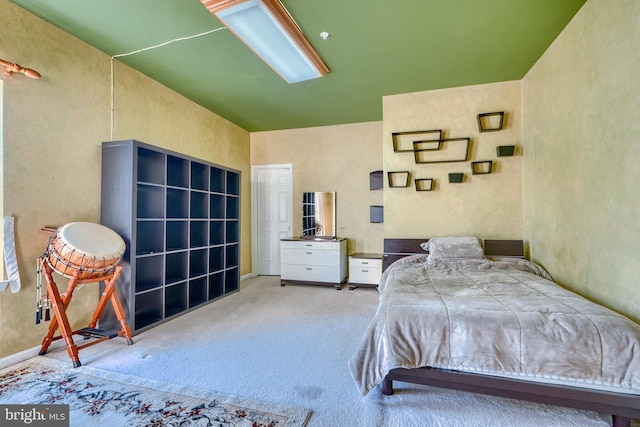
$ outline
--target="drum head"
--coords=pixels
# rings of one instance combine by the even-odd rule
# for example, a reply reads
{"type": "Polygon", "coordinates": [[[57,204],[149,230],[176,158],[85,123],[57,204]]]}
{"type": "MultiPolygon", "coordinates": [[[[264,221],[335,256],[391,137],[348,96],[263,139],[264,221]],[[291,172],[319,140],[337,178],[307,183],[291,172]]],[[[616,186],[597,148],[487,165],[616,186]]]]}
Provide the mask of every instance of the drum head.
{"type": "Polygon", "coordinates": [[[118,258],[125,252],[125,242],[116,232],[100,224],[85,222],[75,222],[64,225],[57,230],[59,238],[73,248],[89,257],[102,258],[118,258]]]}

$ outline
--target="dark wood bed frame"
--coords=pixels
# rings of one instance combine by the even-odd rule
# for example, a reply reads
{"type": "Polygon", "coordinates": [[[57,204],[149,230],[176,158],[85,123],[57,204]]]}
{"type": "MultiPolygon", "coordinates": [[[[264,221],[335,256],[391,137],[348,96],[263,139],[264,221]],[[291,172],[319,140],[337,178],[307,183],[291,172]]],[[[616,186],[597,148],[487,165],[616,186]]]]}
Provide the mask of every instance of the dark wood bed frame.
{"type": "MultiPolygon", "coordinates": [[[[612,427],[630,427],[632,418],[640,418],[640,395],[611,392],[581,387],[560,385],[480,374],[426,367],[411,369],[399,368],[391,370],[384,379],[381,386],[383,395],[393,394],[393,380],[397,381],[466,391],[522,400],[612,414],[612,427]]],[[[384,239],[384,266],[385,270],[392,262],[406,256],[427,253],[419,245],[429,239],[384,239]]],[[[524,258],[523,240],[485,240],[485,254],[489,256],[506,256],[524,258]]]]}

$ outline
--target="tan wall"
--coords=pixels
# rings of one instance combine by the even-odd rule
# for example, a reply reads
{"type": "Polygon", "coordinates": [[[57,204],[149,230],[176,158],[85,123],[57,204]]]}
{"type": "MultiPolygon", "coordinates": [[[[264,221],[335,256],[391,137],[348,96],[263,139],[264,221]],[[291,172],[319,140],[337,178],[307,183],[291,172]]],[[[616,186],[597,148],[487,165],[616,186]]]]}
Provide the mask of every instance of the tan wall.
{"type": "Polygon", "coordinates": [[[384,203],[385,237],[427,237],[473,235],[484,238],[522,238],[522,197],[521,182],[523,150],[521,142],[521,114],[520,81],[507,82],[388,96],[383,98],[383,151],[385,178],[384,203]],[[471,137],[471,152],[469,162],[416,164],[412,152],[394,152],[392,133],[430,130],[443,129],[445,138],[471,137]],[[496,111],[505,111],[505,123],[502,131],[479,133],[476,115],[496,111]],[[410,171],[412,184],[406,188],[389,188],[386,174],[390,171],[410,171]],[[493,174],[471,175],[470,161],[493,160],[493,174]],[[414,178],[435,178],[435,191],[417,192],[413,182],[414,178]],[[516,156],[497,158],[496,149],[497,145],[516,145],[516,156]],[[465,178],[462,184],[448,183],[449,172],[465,172],[465,178]]]}
{"type": "Polygon", "coordinates": [[[383,224],[369,222],[369,205],[382,205],[382,190],[369,191],[369,173],[382,168],[381,135],[382,124],[378,122],[251,133],[251,165],[292,164],[293,176],[294,236],[302,233],[302,193],[308,191],[336,191],[336,211],[337,236],[348,238],[349,253],[362,252],[382,252],[383,224]]]}
{"type": "MultiPolygon", "coordinates": [[[[100,201],[100,142],[110,140],[110,57],[7,1],[0,0],[0,57],[37,70],[44,76],[39,80],[31,80],[22,75],[0,76],[3,81],[4,103],[3,156],[4,214],[13,214],[16,219],[16,243],[23,288],[18,294],[0,293],[0,357],[38,345],[46,333],[47,324],[35,325],[36,259],[46,248],[47,235],[39,230],[44,225],[56,226],[75,221],[99,221],[100,201]]],[[[241,275],[251,272],[251,259],[249,134],[121,64],[116,64],[115,139],[136,139],[241,170],[243,174],[242,191],[242,244],[241,275]]],[[[74,328],[88,324],[98,296],[97,287],[89,284],[76,292],[69,312],[74,328]]],[[[56,282],[64,289],[67,282],[61,279],[56,282]]]]}
{"type": "Polygon", "coordinates": [[[530,240],[533,259],[547,268],[557,281],[574,290],[640,321],[640,200],[638,188],[640,177],[640,58],[638,52],[640,4],[637,0],[617,0],[601,1],[589,0],[523,80],[523,109],[525,113],[523,136],[527,146],[524,167],[524,211],[525,235],[530,240]]]}

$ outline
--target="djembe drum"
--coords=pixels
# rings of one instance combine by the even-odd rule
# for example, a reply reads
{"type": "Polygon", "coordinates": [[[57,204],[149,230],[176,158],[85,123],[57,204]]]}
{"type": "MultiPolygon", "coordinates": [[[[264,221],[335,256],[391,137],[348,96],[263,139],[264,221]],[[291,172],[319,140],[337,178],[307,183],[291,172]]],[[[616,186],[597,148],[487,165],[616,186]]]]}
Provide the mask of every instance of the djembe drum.
{"type": "Polygon", "coordinates": [[[39,354],[43,355],[54,340],[65,339],[68,353],[75,367],[81,366],[77,351],[81,349],[118,336],[124,336],[129,344],[133,343],[130,329],[126,322],[125,314],[116,291],[115,285],[120,275],[122,268],[119,264],[125,251],[125,242],[116,232],[102,225],[88,222],[73,222],[58,228],[49,239],[46,252],[37,260],[46,280],[48,297],[52,299],[52,306],[54,313],[47,335],[44,339],[39,354]],[[65,311],[71,300],[73,292],[78,284],[104,282],[106,286],[94,312],[92,320],[88,327],[72,331],[65,311]],[[96,329],[96,325],[108,302],[112,304],[115,313],[122,327],[121,331],[111,331],[96,329]],[[53,271],[69,279],[67,291],[61,296],[52,275],[53,271]],[[72,336],[76,334],[82,335],[86,338],[98,338],[81,346],[75,345],[72,336]],[[62,335],[53,337],[58,327],[62,335]]]}
{"type": "Polygon", "coordinates": [[[86,222],[75,222],[60,227],[49,239],[47,250],[47,262],[51,268],[60,274],[70,279],[76,275],[80,279],[88,279],[110,275],[120,261],[125,249],[125,242],[119,235],[109,228],[98,224],[86,222]]]}

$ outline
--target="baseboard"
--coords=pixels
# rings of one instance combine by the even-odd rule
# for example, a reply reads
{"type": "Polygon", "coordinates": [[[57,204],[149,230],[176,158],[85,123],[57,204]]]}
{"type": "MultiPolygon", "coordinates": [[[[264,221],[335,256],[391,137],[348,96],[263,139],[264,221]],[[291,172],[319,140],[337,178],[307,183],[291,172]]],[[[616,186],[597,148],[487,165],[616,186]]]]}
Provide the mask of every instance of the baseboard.
{"type": "Polygon", "coordinates": [[[38,355],[41,348],[39,344],[38,346],[33,347],[0,359],[0,370],[5,368],[16,364],[33,357],[38,355]]]}
{"type": "Polygon", "coordinates": [[[244,280],[252,278],[257,277],[257,274],[256,274],[252,272],[244,275],[240,277],[240,280],[244,280]]]}

